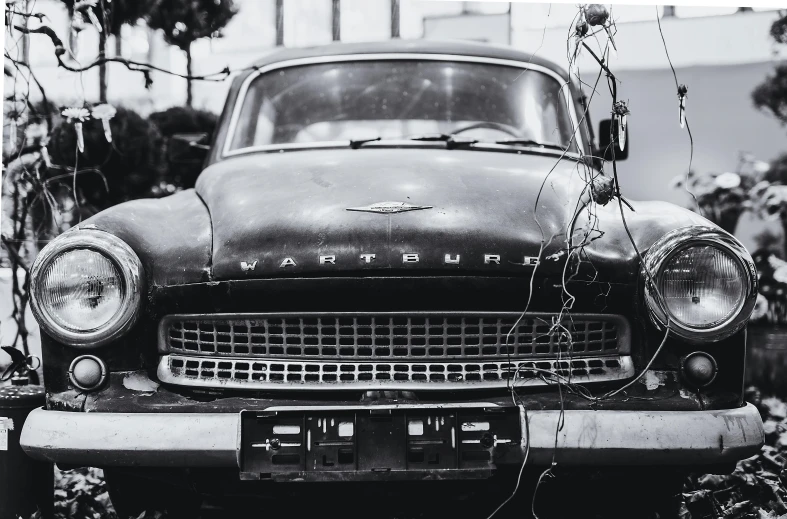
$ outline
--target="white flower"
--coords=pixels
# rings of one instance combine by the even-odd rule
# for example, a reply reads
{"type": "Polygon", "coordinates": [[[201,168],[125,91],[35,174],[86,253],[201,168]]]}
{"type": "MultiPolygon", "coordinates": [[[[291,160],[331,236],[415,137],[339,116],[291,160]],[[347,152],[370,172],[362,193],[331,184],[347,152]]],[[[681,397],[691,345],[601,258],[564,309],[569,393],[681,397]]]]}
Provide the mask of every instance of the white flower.
{"type": "Polygon", "coordinates": [[[92,116],[96,119],[107,120],[112,118],[116,115],[117,111],[112,105],[106,104],[102,104],[95,106],[92,110],[92,116]]]}
{"type": "Polygon", "coordinates": [[[774,270],[773,276],[774,280],[775,280],[781,283],[787,283],[787,266],[782,266],[774,270]]]}
{"type": "Polygon", "coordinates": [[[768,162],[762,161],[755,161],[753,165],[753,168],[755,172],[762,174],[768,172],[770,169],[770,165],[768,162]]]}
{"type": "Polygon", "coordinates": [[[92,115],[94,118],[102,121],[105,137],[108,142],[112,142],[111,128],[110,127],[109,121],[116,115],[117,111],[114,107],[108,104],[102,104],[93,108],[92,115]]]}
{"type": "Polygon", "coordinates": [[[741,182],[741,178],[738,174],[730,172],[720,173],[714,180],[714,183],[719,187],[723,189],[733,189],[739,186],[741,182]]]}
{"type": "Polygon", "coordinates": [[[75,122],[73,121],[83,122],[90,117],[90,113],[87,108],[79,107],[70,107],[65,109],[61,112],[63,116],[70,120],[68,121],[75,122]]]}
{"type": "Polygon", "coordinates": [[[83,122],[90,117],[90,113],[87,108],[79,107],[71,107],[63,110],[62,115],[68,119],[68,121],[73,123],[77,138],[77,145],[79,152],[84,152],[85,147],[83,131],[83,122]]]}

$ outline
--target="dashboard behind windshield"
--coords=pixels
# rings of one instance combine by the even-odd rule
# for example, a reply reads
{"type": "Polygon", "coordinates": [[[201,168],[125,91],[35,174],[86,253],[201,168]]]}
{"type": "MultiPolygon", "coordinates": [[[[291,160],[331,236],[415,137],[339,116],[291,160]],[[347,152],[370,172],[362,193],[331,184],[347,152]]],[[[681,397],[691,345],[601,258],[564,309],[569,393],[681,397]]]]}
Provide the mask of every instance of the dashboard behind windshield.
{"type": "Polygon", "coordinates": [[[252,80],[243,99],[228,149],[234,151],[271,145],[316,143],[370,139],[401,139],[428,134],[450,134],[461,131],[463,137],[484,142],[518,139],[554,144],[577,150],[571,138],[572,127],[563,85],[555,78],[541,71],[487,63],[428,60],[375,60],[371,61],[347,61],[286,67],[261,74],[252,80]]]}

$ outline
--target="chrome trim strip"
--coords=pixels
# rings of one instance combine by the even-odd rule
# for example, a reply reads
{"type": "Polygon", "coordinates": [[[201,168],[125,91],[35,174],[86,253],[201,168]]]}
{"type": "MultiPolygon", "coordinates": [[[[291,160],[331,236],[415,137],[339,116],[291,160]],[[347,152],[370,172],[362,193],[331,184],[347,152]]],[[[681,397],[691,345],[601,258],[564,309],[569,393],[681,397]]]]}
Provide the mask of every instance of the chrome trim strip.
{"type": "Polygon", "coordinates": [[[69,464],[95,466],[214,467],[237,467],[240,441],[240,413],[96,413],[56,411],[39,408],[32,411],[26,419],[20,440],[23,450],[36,459],[69,464]]]}
{"type": "MultiPolygon", "coordinates": [[[[178,355],[165,355],[160,358],[156,376],[162,383],[188,387],[247,390],[368,390],[386,388],[401,390],[465,390],[509,387],[513,383],[501,375],[512,372],[507,361],[474,361],[416,362],[355,361],[347,362],[315,361],[295,361],[272,359],[261,359],[201,357],[178,355]],[[219,366],[222,362],[231,366],[223,368],[203,368],[203,361],[219,366]],[[495,374],[495,380],[484,380],[484,374],[495,374]],[[442,366],[441,372],[431,372],[431,366],[442,366]],[[415,371],[414,365],[429,367],[424,371],[415,371]],[[458,371],[449,371],[448,365],[460,367],[458,371]],[[469,365],[479,367],[477,371],[466,370],[469,365]],[[370,366],[370,371],[361,371],[361,365],[370,366]],[[372,380],[361,379],[360,374],[369,375],[372,380]],[[480,380],[468,380],[471,375],[480,376],[480,380]],[[386,374],[388,378],[378,379],[377,374],[386,374]],[[439,375],[443,380],[433,380],[432,375],[439,375]],[[228,374],[227,378],[218,376],[220,371],[228,374]],[[197,364],[196,368],[186,365],[190,361],[197,364]],[[187,370],[195,371],[198,375],[185,374],[187,370]],[[246,365],[244,369],[236,369],[238,364],[246,365]],[[238,371],[246,378],[236,378],[238,371]],[[416,379],[413,375],[422,375],[423,379],[416,379]],[[211,376],[201,374],[212,370],[211,376]],[[183,367],[173,367],[173,361],[183,367]],[[378,370],[382,366],[388,366],[387,370],[378,370]],[[342,380],[340,375],[346,375],[348,380],[342,380]],[[317,380],[305,380],[310,375],[317,380]],[[394,378],[398,373],[403,379],[394,378]],[[296,374],[298,379],[289,379],[296,374]],[[253,379],[255,374],[262,378],[253,379]],[[272,380],[273,375],[281,378],[272,380]],[[270,368],[280,366],[276,371],[270,368]],[[397,367],[407,368],[397,371],[397,367]]],[[[512,358],[510,365],[517,366],[513,385],[517,387],[545,387],[561,381],[580,384],[626,380],[634,376],[635,370],[631,356],[610,355],[610,356],[553,359],[532,359],[512,358]],[[592,374],[589,362],[601,361],[603,373],[592,374]],[[561,375],[557,371],[570,371],[585,369],[589,374],[561,375]],[[579,368],[579,362],[586,363],[584,368],[579,368]],[[519,373],[530,373],[527,379],[519,373]],[[544,373],[551,373],[551,376],[539,377],[544,373]]]]}
{"type": "Polygon", "coordinates": [[[670,329],[676,335],[690,342],[707,342],[718,341],[728,337],[740,330],[746,325],[756,302],[758,281],[755,265],[749,253],[736,238],[720,229],[704,226],[689,226],[670,231],[655,242],[645,254],[645,262],[641,270],[641,277],[645,285],[645,300],[651,320],[658,329],[664,330],[667,322],[666,310],[660,303],[655,289],[648,279],[648,271],[657,281],[665,264],[677,253],[689,247],[704,244],[708,244],[727,251],[737,260],[747,276],[746,291],[735,314],[723,323],[708,329],[702,329],[688,326],[670,318],[670,329]]]}
{"type": "Polygon", "coordinates": [[[499,404],[488,402],[464,402],[452,403],[447,403],[386,404],[354,405],[330,405],[322,406],[318,405],[300,406],[276,406],[265,408],[264,412],[307,411],[340,411],[373,410],[422,409],[464,409],[487,408],[496,408],[501,406],[499,404]]]}
{"type": "MultiPolygon", "coordinates": [[[[238,92],[220,158],[228,157],[260,151],[296,148],[305,145],[292,143],[258,146],[231,150],[230,148],[240,116],[241,108],[244,102],[250,83],[260,75],[277,69],[304,65],[334,63],[353,61],[399,60],[417,60],[448,61],[500,65],[542,72],[557,80],[564,92],[577,148],[583,151],[584,143],[569,84],[556,71],[540,65],[515,60],[447,54],[397,53],[351,54],[293,59],[270,64],[259,68],[245,78],[238,92]]],[[[323,141],[319,143],[311,143],[304,149],[335,146],[337,141],[323,141]]],[[[568,152],[566,156],[577,156],[580,154],[568,152]]],[[[346,145],[345,141],[337,142],[346,145]]]]}
{"type": "Polygon", "coordinates": [[[38,255],[30,272],[31,282],[30,295],[31,309],[38,323],[46,333],[62,343],[77,347],[92,348],[111,342],[126,333],[134,324],[139,316],[144,277],[142,264],[133,249],[122,240],[110,233],[95,229],[74,228],[52,240],[38,255]],[[100,253],[112,261],[122,277],[123,301],[121,308],[108,322],[96,329],[84,332],[78,332],[65,328],[56,322],[42,305],[38,297],[40,276],[56,257],[63,253],[77,249],[87,249],[100,253]]]}

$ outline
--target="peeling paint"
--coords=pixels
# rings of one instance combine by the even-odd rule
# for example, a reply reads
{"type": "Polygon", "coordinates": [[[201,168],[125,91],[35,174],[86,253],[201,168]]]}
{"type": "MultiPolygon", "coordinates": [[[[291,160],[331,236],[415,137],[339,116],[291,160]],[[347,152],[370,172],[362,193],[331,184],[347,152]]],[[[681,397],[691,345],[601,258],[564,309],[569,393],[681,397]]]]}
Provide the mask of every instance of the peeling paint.
{"type": "Polygon", "coordinates": [[[154,393],[158,390],[159,384],[149,378],[145,372],[139,371],[126,374],[123,380],[123,385],[126,389],[148,393],[154,393]]]}
{"type": "Polygon", "coordinates": [[[680,389],[679,392],[680,397],[689,400],[694,401],[698,401],[696,394],[692,392],[685,389],[680,389]]]}
{"type": "Polygon", "coordinates": [[[667,372],[657,371],[647,371],[644,375],[641,381],[646,387],[647,391],[657,390],[660,386],[665,386],[667,377],[667,372]]]}

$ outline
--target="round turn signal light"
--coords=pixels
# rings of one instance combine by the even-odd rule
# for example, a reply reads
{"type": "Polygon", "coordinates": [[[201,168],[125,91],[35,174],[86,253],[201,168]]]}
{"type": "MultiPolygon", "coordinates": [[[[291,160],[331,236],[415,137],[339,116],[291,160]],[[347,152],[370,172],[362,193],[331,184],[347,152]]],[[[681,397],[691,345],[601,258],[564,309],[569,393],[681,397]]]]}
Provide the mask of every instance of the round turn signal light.
{"type": "Polygon", "coordinates": [[[71,364],[69,370],[69,379],[74,386],[80,389],[87,391],[93,390],[101,386],[105,382],[107,372],[105,364],[98,357],[91,355],[83,355],[74,359],[71,364]]]}
{"type": "Polygon", "coordinates": [[[715,360],[711,355],[704,352],[693,352],[682,359],[682,371],[685,378],[691,385],[698,388],[705,387],[711,384],[717,375],[717,365],[715,360]]]}

